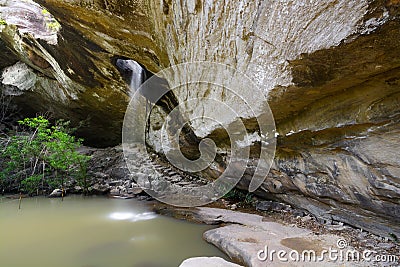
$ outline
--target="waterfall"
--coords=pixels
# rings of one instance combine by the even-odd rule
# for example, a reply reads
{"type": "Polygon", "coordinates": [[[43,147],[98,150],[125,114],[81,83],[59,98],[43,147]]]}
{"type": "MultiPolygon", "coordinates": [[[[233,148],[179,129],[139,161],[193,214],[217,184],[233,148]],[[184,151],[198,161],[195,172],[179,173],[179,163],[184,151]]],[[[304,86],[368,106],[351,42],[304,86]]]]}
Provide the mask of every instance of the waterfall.
{"type": "Polygon", "coordinates": [[[136,61],[128,59],[128,60],[121,59],[117,59],[116,64],[117,67],[126,81],[129,85],[130,89],[129,95],[132,96],[140,86],[146,79],[146,73],[144,68],[139,64],[136,61]]]}
{"type": "Polygon", "coordinates": [[[130,88],[129,96],[133,96],[140,86],[146,81],[147,81],[141,89],[140,94],[144,96],[150,103],[156,104],[163,108],[166,113],[168,114],[178,105],[178,101],[172,91],[169,91],[169,86],[168,81],[155,75],[153,75],[144,69],[140,64],[133,60],[129,59],[118,59],[114,62],[121,75],[129,86],[130,88]],[[159,99],[160,95],[163,98],[159,99]]]}

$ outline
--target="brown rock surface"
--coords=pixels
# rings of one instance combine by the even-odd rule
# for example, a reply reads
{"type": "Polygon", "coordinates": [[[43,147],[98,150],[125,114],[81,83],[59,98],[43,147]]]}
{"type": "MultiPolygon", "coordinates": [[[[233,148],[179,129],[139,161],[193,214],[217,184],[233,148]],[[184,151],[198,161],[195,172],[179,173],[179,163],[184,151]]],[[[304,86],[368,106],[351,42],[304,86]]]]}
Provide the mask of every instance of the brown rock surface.
{"type": "MultiPolygon", "coordinates": [[[[342,221],[385,235],[392,233],[400,237],[400,154],[399,150],[400,78],[400,1],[333,0],[317,2],[308,0],[292,1],[208,1],[204,0],[176,1],[62,0],[38,0],[39,6],[33,2],[24,1],[25,8],[15,8],[17,1],[2,0],[0,12],[8,25],[0,25],[0,66],[3,70],[0,85],[4,91],[16,95],[15,100],[27,115],[48,111],[59,117],[70,119],[74,124],[86,120],[79,133],[93,146],[117,145],[120,141],[122,121],[129,98],[129,89],[113,63],[116,58],[132,58],[154,73],[173,64],[204,60],[229,64],[253,79],[267,98],[275,117],[278,135],[278,147],[273,169],[257,193],[267,198],[279,199],[308,210],[320,217],[342,221]],[[61,28],[57,30],[46,22],[45,7],[60,24],[61,28]],[[15,20],[25,16],[25,20],[15,20]]],[[[205,136],[213,133],[218,145],[226,145],[226,137],[221,130],[193,125],[194,131],[205,136]]],[[[200,98],[207,90],[176,91],[176,99],[181,102],[188,98],[200,98]]],[[[233,99],[225,99],[223,93],[213,96],[240,111],[233,99]]],[[[252,171],[249,167],[240,186],[247,186],[252,171]]],[[[204,110],[213,108],[199,100],[194,104],[204,110]]],[[[252,118],[247,118],[247,126],[252,127],[252,118]]]]}

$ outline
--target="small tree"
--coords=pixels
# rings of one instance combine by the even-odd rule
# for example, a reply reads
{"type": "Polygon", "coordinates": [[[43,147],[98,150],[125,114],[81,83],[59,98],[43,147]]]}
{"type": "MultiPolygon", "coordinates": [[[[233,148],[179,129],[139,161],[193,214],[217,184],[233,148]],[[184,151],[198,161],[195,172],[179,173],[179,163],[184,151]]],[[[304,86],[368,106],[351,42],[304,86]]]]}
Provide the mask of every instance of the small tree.
{"type": "Polygon", "coordinates": [[[27,118],[19,122],[20,125],[26,127],[26,131],[11,137],[9,142],[2,153],[5,160],[5,168],[0,174],[0,178],[6,183],[11,182],[6,180],[6,177],[12,177],[28,194],[38,193],[40,185],[43,189],[45,183],[51,187],[57,187],[61,186],[64,191],[65,178],[72,174],[83,172],[78,177],[86,177],[86,167],[89,157],[78,153],[77,150],[82,144],[82,139],[77,139],[71,135],[71,128],[69,128],[69,122],[58,120],[54,126],[50,126],[49,121],[41,116],[34,118],[27,118]]]}

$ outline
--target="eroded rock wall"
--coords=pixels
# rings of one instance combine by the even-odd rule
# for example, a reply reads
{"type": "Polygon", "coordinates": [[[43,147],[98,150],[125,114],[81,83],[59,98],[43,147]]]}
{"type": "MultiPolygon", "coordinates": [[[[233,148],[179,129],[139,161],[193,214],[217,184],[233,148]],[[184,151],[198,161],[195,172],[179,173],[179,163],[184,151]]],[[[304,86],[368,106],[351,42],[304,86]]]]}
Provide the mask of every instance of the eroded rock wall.
{"type": "MultiPolygon", "coordinates": [[[[394,233],[400,237],[400,156],[399,152],[400,76],[400,2],[396,0],[262,1],[226,1],[190,0],[137,1],[101,0],[80,1],[38,0],[61,24],[57,45],[38,40],[11,25],[1,26],[0,39],[5,45],[0,48],[0,68],[21,66],[36,82],[21,92],[21,81],[7,82],[11,79],[3,71],[2,87],[20,94],[15,100],[23,107],[31,112],[51,110],[58,116],[66,117],[75,121],[86,119],[88,123],[81,132],[92,144],[107,145],[118,143],[124,111],[128,101],[129,90],[114,65],[115,58],[132,58],[154,73],[173,64],[204,60],[228,64],[252,78],[268,101],[275,118],[278,135],[278,145],[273,168],[257,194],[285,201],[329,220],[340,220],[382,234],[394,233]]],[[[181,103],[190,98],[200,99],[189,107],[212,111],[213,107],[200,100],[205,94],[240,110],[233,98],[227,98],[223,92],[207,92],[207,88],[188,88],[175,92],[176,99],[181,103]]],[[[217,143],[224,146],[227,137],[217,126],[207,127],[193,124],[193,131],[201,136],[213,136],[217,143]]],[[[250,165],[240,185],[245,189],[253,172],[250,165]]],[[[151,136],[155,145],[158,134],[151,136]]],[[[161,108],[156,118],[163,118],[161,108]]],[[[247,118],[247,123],[251,128],[252,118],[247,118]]],[[[9,1],[5,0],[0,4],[6,6],[9,1]]]]}

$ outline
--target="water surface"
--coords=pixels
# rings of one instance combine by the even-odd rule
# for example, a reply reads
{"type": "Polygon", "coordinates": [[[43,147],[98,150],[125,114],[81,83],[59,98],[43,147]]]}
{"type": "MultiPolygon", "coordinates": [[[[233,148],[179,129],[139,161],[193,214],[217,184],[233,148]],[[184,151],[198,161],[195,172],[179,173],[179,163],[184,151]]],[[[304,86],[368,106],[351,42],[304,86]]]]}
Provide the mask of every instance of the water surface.
{"type": "Polygon", "coordinates": [[[18,200],[0,198],[0,266],[9,267],[150,267],[177,266],[186,258],[197,256],[216,256],[225,257],[218,249],[202,240],[202,233],[212,227],[194,224],[155,214],[151,212],[146,204],[133,199],[129,200],[111,199],[99,197],[92,197],[68,196],[63,202],[59,199],[52,199],[41,197],[23,199],[21,209],[18,211],[18,200]]]}

